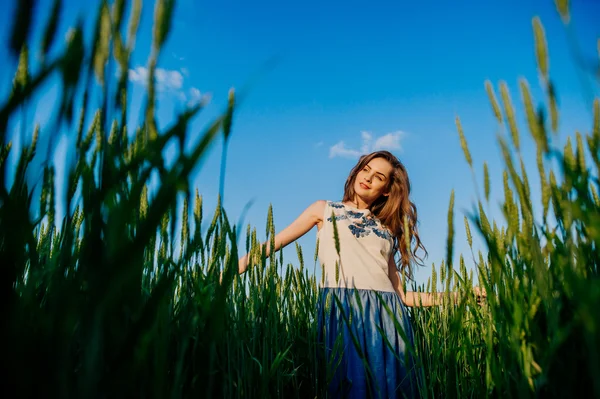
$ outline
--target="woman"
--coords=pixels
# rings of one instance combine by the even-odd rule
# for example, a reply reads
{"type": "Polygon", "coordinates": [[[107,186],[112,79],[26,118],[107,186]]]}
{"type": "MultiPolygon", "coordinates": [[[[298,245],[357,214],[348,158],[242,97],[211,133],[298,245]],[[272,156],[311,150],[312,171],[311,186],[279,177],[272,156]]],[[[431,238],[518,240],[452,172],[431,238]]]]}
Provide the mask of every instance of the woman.
{"type": "MultiPolygon", "coordinates": [[[[410,274],[410,264],[420,259],[414,253],[419,249],[425,251],[418,234],[416,206],[409,200],[410,184],[405,166],[389,151],[377,151],[362,157],[350,173],[345,184],[343,200],[338,202],[320,200],[312,204],[291,224],[275,236],[275,250],[279,250],[317,226],[318,256],[324,272],[320,288],[319,331],[330,360],[337,367],[329,388],[332,397],[367,398],[414,397],[418,395],[418,375],[410,350],[412,346],[412,332],[406,306],[431,306],[441,303],[443,295],[404,291],[398,272],[410,274]]],[[[246,272],[249,262],[247,254],[239,260],[239,273],[246,272]]],[[[270,253],[269,242],[265,252],[270,253]]]]}

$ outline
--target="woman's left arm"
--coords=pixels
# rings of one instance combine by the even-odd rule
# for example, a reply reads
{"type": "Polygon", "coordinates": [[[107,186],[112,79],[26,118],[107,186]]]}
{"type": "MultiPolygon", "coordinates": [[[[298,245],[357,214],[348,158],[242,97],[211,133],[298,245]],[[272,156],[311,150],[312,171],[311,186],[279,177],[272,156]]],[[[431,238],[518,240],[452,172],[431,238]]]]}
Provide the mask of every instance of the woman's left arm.
{"type": "MultiPolygon", "coordinates": [[[[423,293],[411,291],[404,291],[392,254],[388,262],[388,274],[394,288],[394,289],[406,306],[415,307],[428,307],[442,304],[444,295],[448,295],[444,292],[428,293],[423,293]]],[[[452,299],[456,302],[458,299],[458,293],[455,292],[450,293],[452,299]]]]}

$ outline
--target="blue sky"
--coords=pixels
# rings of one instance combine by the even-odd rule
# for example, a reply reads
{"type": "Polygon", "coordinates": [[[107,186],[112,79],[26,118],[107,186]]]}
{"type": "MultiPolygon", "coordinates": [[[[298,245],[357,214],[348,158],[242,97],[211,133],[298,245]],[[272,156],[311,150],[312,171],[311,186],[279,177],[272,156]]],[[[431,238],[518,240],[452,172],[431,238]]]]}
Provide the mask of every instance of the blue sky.
{"type": "MultiPolygon", "coordinates": [[[[531,20],[536,14],[541,18],[549,45],[550,73],[557,87],[561,111],[560,142],[576,130],[586,133],[591,129],[591,97],[598,94],[598,84],[576,66],[567,43],[568,36],[551,1],[378,1],[370,3],[354,1],[306,1],[298,3],[270,1],[178,1],[173,28],[160,59],[162,93],[157,107],[161,126],[167,125],[186,102],[208,95],[212,104],[193,122],[194,137],[225,105],[229,88],[246,89],[236,115],[228,156],[224,208],[235,221],[249,200],[255,201],[245,219],[263,234],[268,206],[273,204],[278,231],[294,220],[311,202],[320,199],[340,199],[347,174],[356,161],[356,153],[384,147],[395,153],[407,167],[412,185],[412,198],[418,207],[421,237],[429,252],[428,267],[417,270],[416,281],[423,284],[429,276],[432,261],[438,265],[445,255],[448,204],[451,190],[455,190],[456,253],[468,254],[462,218],[476,199],[472,177],[461,150],[453,119],[460,116],[475,164],[477,183],[482,190],[482,163],[488,161],[492,178],[492,200],[486,209],[498,216],[498,200],[502,195],[500,156],[495,136],[499,130],[485,93],[484,80],[507,81],[521,127],[524,120],[517,84],[520,77],[528,79],[536,104],[545,100],[536,71],[531,20]]],[[[600,2],[582,1],[572,3],[572,31],[587,58],[598,61],[597,40],[600,36],[600,2]]],[[[151,42],[153,3],[146,0],[130,75],[133,94],[131,110],[141,105],[143,88],[136,79],[143,75],[151,42]]],[[[205,214],[214,208],[218,192],[221,142],[217,142],[193,178],[206,203],[205,214]]],[[[66,10],[61,19],[61,35],[79,14],[96,15],[96,4],[65,0],[66,10]]],[[[49,84],[40,96],[41,103],[29,113],[44,126],[52,109],[48,106],[59,93],[56,85],[49,84]]],[[[525,128],[520,132],[534,190],[537,183],[534,153],[525,128]]],[[[312,259],[316,228],[300,240],[306,259],[312,259]]],[[[13,2],[8,2],[10,12],[0,15],[5,54],[13,2]]],[[[52,2],[44,0],[38,10],[38,32],[46,19],[39,14],[52,2]]],[[[297,263],[293,245],[284,251],[287,262],[297,263]]],[[[5,77],[0,85],[3,94],[10,86],[11,78],[5,77]]],[[[0,69],[8,71],[13,67],[6,62],[0,69]]],[[[87,34],[94,26],[88,22],[87,34]]]]}

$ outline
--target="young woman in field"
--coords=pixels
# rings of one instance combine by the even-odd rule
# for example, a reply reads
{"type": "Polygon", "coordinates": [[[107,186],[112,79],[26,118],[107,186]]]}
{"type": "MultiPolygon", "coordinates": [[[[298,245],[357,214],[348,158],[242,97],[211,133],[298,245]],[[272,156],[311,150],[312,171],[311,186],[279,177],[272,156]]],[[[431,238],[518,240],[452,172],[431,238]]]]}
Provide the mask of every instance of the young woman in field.
{"type": "MultiPolygon", "coordinates": [[[[362,156],[345,182],[343,201],[337,202],[320,200],[312,204],[291,224],[275,236],[275,250],[279,250],[297,239],[317,225],[318,257],[324,271],[323,282],[320,287],[319,326],[320,337],[329,353],[334,352],[336,339],[341,336],[341,353],[333,358],[339,363],[330,388],[331,397],[368,398],[416,397],[418,393],[417,384],[418,374],[408,348],[412,343],[412,331],[406,306],[437,306],[442,300],[442,293],[433,294],[404,291],[398,272],[409,273],[411,262],[422,259],[414,253],[419,249],[426,253],[418,235],[416,206],[410,201],[410,182],[405,168],[395,156],[385,150],[362,156]],[[406,245],[407,238],[413,249],[406,245]]],[[[248,254],[239,260],[239,273],[245,272],[249,264],[248,254]]],[[[270,253],[269,242],[265,252],[270,253]]]]}

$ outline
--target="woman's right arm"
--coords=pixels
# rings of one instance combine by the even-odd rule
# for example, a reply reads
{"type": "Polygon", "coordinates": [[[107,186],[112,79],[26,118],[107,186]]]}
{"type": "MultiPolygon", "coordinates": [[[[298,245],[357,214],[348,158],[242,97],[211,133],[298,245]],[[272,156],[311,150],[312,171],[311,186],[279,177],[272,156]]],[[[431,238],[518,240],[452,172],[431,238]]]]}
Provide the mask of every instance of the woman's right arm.
{"type": "MultiPolygon", "coordinates": [[[[297,219],[279,233],[274,236],[275,252],[283,248],[296,240],[308,232],[315,226],[321,223],[325,209],[326,201],[320,200],[313,203],[300,214],[297,219]]],[[[249,261],[248,254],[239,259],[239,273],[242,274],[247,270],[249,261]]],[[[270,242],[267,242],[261,245],[266,245],[266,253],[268,257],[271,253],[270,242]]]]}

